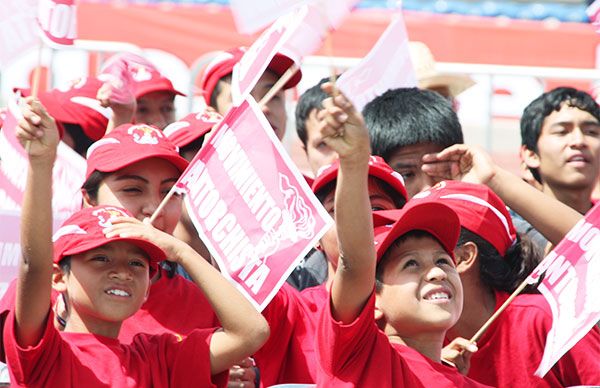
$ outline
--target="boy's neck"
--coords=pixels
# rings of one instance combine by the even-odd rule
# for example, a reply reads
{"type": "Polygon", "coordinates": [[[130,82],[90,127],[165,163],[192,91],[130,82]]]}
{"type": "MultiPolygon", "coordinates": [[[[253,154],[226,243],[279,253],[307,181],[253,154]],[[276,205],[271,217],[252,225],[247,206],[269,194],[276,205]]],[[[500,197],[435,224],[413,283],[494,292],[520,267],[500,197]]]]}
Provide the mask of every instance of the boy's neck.
{"type": "Polygon", "coordinates": [[[441,352],[445,333],[441,332],[429,332],[425,333],[420,333],[414,337],[401,336],[397,334],[392,334],[386,333],[390,342],[393,343],[405,345],[415,350],[435,362],[441,362],[441,352]]]}
{"type": "Polygon", "coordinates": [[[550,186],[548,183],[544,182],[543,187],[543,192],[582,214],[586,213],[592,208],[591,197],[593,187],[586,189],[569,189],[562,187],[559,188],[550,186]]]}
{"type": "Polygon", "coordinates": [[[84,319],[74,311],[71,311],[67,320],[64,332],[77,333],[81,333],[98,335],[110,338],[117,339],[121,328],[122,322],[111,322],[91,317],[87,317],[84,319]]]}

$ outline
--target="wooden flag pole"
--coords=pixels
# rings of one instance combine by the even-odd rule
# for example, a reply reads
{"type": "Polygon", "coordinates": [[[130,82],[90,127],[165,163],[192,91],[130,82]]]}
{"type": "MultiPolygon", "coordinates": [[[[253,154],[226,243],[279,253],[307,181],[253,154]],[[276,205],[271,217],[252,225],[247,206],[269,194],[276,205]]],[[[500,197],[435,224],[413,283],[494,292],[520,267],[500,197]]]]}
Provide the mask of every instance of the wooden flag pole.
{"type": "Polygon", "coordinates": [[[265,95],[258,104],[260,108],[263,108],[285,85],[296,73],[299,69],[295,62],[277,81],[265,95]]]}
{"type": "Polygon", "coordinates": [[[497,318],[516,297],[522,292],[525,287],[529,284],[526,280],[522,282],[519,286],[509,297],[501,306],[488,320],[476,333],[470,340],[470,343],[474,343],[479,340],[482,335],[497,318]]]}
{"type": "Polygon", "coordinates": [[[175,193],[177,191],[175,184],[170,190],[163,200],[161,202],[150,218],[150,224],[154,224],[153,223],[164,208],[168,202],[175,193]]]}
{"type": "MultiPolygon", "coordinates": [[[[31,95],[34,99],[38,96],[40,80],[41,76],[41,69],[42,65],[41,63],[43,47],[44,47],[43,42],[40,37],[38,49],[38,55],[36,67],[35,66],[32,82],[31,91],[31,95]]],[[[31,153],[30,152],[31,142],[32,141],[28,140],[25,145],[25,149],[27,154],[31,153]]]]}
{"type": "Polygon", "coordinates": [[[333,96],[337,96],[339,92],[336,85],[337,77],[337,72],[334,64],[333,55],[333,39],[330,30],[327,34],[325,41],[325,50],[326,54],[329,58],[330,62],[330,82],[332,85],[332,90],[333,96]]]}

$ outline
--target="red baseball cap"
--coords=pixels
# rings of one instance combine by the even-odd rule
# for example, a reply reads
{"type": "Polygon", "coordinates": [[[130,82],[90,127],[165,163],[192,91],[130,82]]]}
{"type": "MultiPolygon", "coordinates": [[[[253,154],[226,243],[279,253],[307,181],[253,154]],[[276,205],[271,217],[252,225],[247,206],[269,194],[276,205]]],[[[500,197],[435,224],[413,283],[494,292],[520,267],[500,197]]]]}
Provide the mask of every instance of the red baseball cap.
{"type": "Polygon", "coordinates": [[[504,203],[494,192],[484,185],[455,181],[443,181],[429,189],[414,196],[418,198],[427,198],[441,202],[452,208],[457,214],[463,227],[480,236],[496,248],[501,256],[504,256],[507,250],[516,240],[516,232],[510,216],[504,203]]]}
{"type": "Polygon", "coordinates": [[[196,113],[191,113],[179,120],[167,126],[163,131],[167,138],[178,147],[184,147],[207,133],[218,123],[224,118],[221,115],[211,110],[205,110],[204,112],[196,113]]]}
{"type": "Polygon", "coordinates": [[[54,254],[53,259],[54,263],[58,263],[67,256],[82,253],[114,241],[125,241],[135,245],[147,253],[149,260],[151,276],[157,271],[157,263],[165,259],[166,255],[163,250],[151,242],[142,238],[132,237],[125,238],[117,236],[110,238],[105,237],[102,229],[112,226],[111,221],[117,217],[134,217],[124,209],[112,206],[96,206],[98,207],[85,208],[77,212],[67,219],[57,231],[52,238],[54,245],[54,254]]]}
{"type": "MultiPolygon", "coordinates": [[[[242,57],[247,50],[247,47],[238,47],[223,52],[217,55],[205,68],[201,78],[200,85],[206,104],[210,106],[210,98],[219,80],[225,76],[231,74],[235,65],[242,57]]],[[[276,53],[267,68],[280,77],[295,63],[292,58],[280,53],[276,53]]],[[[284,85],[284,89],[292,88],[298,84],[302,77],[302,73],[299,69],[290,80],[284,85]]]]}
{"type": "MultiPolygon", "coordinates": [[[[396,192],[400,194],[405,201],[407,201],[407,193],[402,176],[394,170],[379,156],[370,156],[369,161],[369,169],[368,174],[383,181],[392,187],[396,192]]],[[[328,184],[336,180],[337,178],[339,167],[339,160],[337,160],[333,163],[320,168],[314,181],[312,187],[313,192],[316,194],[328,184]]]]}
{"type": "Polygon", "coordinates": [[[171,81],[160,73],[156,66],[147,59],[139,55],[127,52],[123,52],[112,56],[106,60],[100,74],[106,73],[110,74],[114,72],[113,67],[117,67],[128,71],[131,76],[132,86],[132,91],[136,99],[137,99],[149,93],[159,91],[165,91],[177,95],[185,96],[185,94],[175,89],[171,81]]]}
{"type": "Polygon", "coordinates": [[[178,149],[158,128],[144,124],[123,124],[113,130],[101,139],[90,146],[87,152],[87,161],[86,180],[96,170],[103,172],[113,172],[139,161],[150,158],[160,158],[169,161],[182,173],[187,167],[189,163],[178,154],[178,149]]]}
{"type": "MultiPolygon", "coordinates": [[[[58,123],[64,123],[80,125],[85,135],[95,142],[105,135],[108,121],[112,116],[112,110],[109,108],[102,107],[96,97],[99,88],[102,86],[103,82],[96,78],[92,77],[75,79],[66,89],[62,88],[56,88],[44,93],[40,93],[38,97],[50,115],[53,116],[58,123]]],[[[31,94],[31,89],[15,89],[25,97],[31,94]]]]}
{"type": "Polygon", "coordinates": [[[394,241],[410,231],[417,230],[425,231],[435,237],[449,255],[455,260],[454,253],[454,249],[457,243],[460,232],[460,223],[457,214],[448,206],[442,203],[425,199],[415,199],[413,198],[401,209],[386,212],[387,216],[397,220],[392,224],[385,224],[382,226],[375,227],[375,242],[378,262],[394,241]]]}

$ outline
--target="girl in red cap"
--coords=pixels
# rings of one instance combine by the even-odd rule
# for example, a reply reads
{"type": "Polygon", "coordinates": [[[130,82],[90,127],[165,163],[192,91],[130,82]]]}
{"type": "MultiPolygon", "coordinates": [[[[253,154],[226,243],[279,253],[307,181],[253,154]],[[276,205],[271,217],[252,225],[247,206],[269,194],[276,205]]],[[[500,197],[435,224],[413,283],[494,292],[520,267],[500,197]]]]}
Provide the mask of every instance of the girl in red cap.
{"type": "Polygon", "coordinates": [[[29,167],[22,214],[21,238],[23,258],[17,287],[15,308],[9,315],[3,332],[11,380],[17,385],[40,386],[58,385],[115,386],[167,386],[198,383],[202,386],[225,385],[225,376],[221,375],[236,361],[250,354],[264,342],[268,335],[268,326],[261,316],[241,294],[191,248],[168,234],[133,218],[124,210],[111,205],[82,210],[71,217],[52,239],[52,171],[58,143],[58,133],[54,122],[37,101],[29,99],[17,134],[23,145],[28,141],[29,167]],[[193,330],[183,335],[168,333],[157,335],[138,334],[127,346],[117,340],[122,322],[137,311],[148,297],[150,276],[156,269],[156,261],[165,258],[183,264],[210,301],[224,329],[193,330]],[[66,325],[62,333],[55,328],[50,299],[51,287],[64,296],[67,314],[66,325]],[[54,268],[49,257],[54,239],[54,268]]]}
{"type": "MultiPolygon", "coordinates": [[[[462,287],[455,267],[453,250],[459,234],[459,223],[456,214],[448,207],[439,203],[423,200],[409,201],[399,213],[399,219],[391,226],[377,228],[374,233],[370,210],[367,183],[368,160],[370,151],[368,133],[362,117],[341,94],[324,101],[325,109],[320,113],[322,138],[339,154],[340,164],[335,200],[335,214],[340,250],[340,261],[330,291],[330,301],[323,312],[317,333],[318,362],[322,372],[318,376],[318,384],[330,387],[477,387],[482,385],[462,375],[456,369],[441,364],[441,351],[445,333],[459,318],[462,308],[462,287]]],[[[332,93],[332,85],[326,85],[327,92],[332,93]]]]}
{"type": "MultiPolygon", "coordinates": [[[[581,216],[570,208],[531,187],[520,179],[495,165],[488,156],[475,148],[462,145],[449,148],[436,155],[426,156],[428,162],[439,162],[436,166],[426,164],[425,170],[436,174],[446,160],[456,162],[453,169],[444,169],[453,173],[452,178],[463,178],[465,182],[445,181],[418,196],[435,198],[456,210],[461,222],[461,234],[456,250],[457,268],[465,289],[465,307],[460,319],[448,333],[448,338],[461,337],[472,338],[478,330],[508,298],[511,293],[528,277],[540,260],[532,249],[531,242],[518,236],[504,203],[491,189],[497,190],[519,214],[523,214],[556,244],[581,216]],[[479,182],[490,185],[486,186],[466,182],[479,182]]],[[[470,365],[464,365],[469,377],[494,386],[527,386],[556,387],[600,384],[600,332],[597,327],[593,329],[565,354],[543,378],[533,376],[543,356],[547,334],[552,325],[552,313],[545,298],[538,294],[522,294],[517,296],[490,326],[477,342],[479,350],[470,357],[470,365]]],[[[460,348],[444,355],[461,364],[460,348]]]]}

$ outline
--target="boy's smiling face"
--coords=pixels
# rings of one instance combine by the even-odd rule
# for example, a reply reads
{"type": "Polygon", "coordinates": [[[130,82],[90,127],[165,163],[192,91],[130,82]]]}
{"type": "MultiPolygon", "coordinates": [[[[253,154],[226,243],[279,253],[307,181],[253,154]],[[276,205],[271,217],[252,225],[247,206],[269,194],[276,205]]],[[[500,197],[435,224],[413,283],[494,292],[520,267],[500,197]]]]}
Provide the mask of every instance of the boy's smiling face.
{"type": "Polygon", "coordinates": [[[423,334],[429,332],[444,332],[455,324],[462,312],[463,300],[462,285],[452,259],[435,238],[426,235],[421,237],[408,237],[400,243],[393,243],[386,253],[380,265],[385,265],[381,279],[383,286],[377,294],[377,307],[383,315],[386,325],[386,332],[405,338],[423,334]]]}
{"type": "Polygon", "coordinates": [[[67,293],[69,316],[67,322],[66,331],[87,332],[113,337],[116,327],[116,337],[122,321],[135,314],[146,300],[149,288],[149,263],[147,255],[143,250],[128,242],[120,241],[115,241],[79,254],[71,256],[70,272],[59,274],[54,286],[57,291],[67,293]]]}

